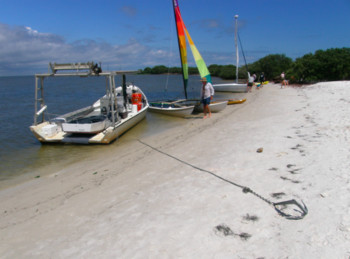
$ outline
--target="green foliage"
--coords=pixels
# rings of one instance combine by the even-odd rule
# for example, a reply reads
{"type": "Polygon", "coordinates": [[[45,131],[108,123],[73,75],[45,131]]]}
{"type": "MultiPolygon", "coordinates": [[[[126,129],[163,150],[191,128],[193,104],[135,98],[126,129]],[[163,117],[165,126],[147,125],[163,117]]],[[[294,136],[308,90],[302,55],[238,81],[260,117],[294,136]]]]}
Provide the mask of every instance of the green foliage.
{"type": "Polygon", "coordinates": [[[219,77],[223,79],[235,79],[236,77],[236,67],[233,65],[224,65],[226,66],[222,66],[221,71],[220,69],[219,77]]]}
{"type": "Polygon", "coordinates": [[[168,72],[168,68],[167,67],[163,65],[158,65],[160,66],[156,66],[152,68],[152,74],[163,74],[168,72]]]}
{"type": "Polygon", "coordinates": [[[350,80],[350,48],[337,48],[335,49],[329,49],[325,51],[321,50],[316,51],[315,54],[307,54],[300,58],[296,59],[293,65],[291,72],[296,82],[306,82],[325,81],[346,80],[350,80]]]}
{"type": "Polygon", "coordinates": [[[255,65],[254,63],[255,73],[261,74],[259,73],[264,72],[266,80],[267,79],[273,79],[277,77],[284,71],[286,71],[291,68],[291,67],[293,63],[292,59],[287,57],[283,54],[275,54],[273,55],[269,55],[259,60],[258,60],[255,65]]]}
{"type": "MultiPolygon", "coordinates": [[[[167,67],[163,65],[159,65],[157,66],[152,67],[154,68],[147,67],[143,70],[140,69],[139,75],[140,74],[168,74],[166,73],[175,74],[181,74],[182,72],[182,68],[180,67],[167,67]]],[[[197,67],[189,67],[188,70],[189,74],[197,74],[199,73],[197,67]]]]}
{"type": "Polygon", "coordinates": [[[181,67],[170,67],[169,69],[169,73],[174,74],[181,74],[182,72],[182,71],[181,67]]]}
{"type": "Polygon", "coordinates": [[[221,70],[223,66],[221,65],[213,64],[209,66],[208,69],[211,75],[212,76],[219,77],[221,70]]]}
{"type": "MultiPolygon", "coordinates": [[[[269,55],[255,62],[239,68],[239,73],[238,77],[241,79],[247,79],[247,73],[259,75],[264,72],[266,80],[278,80],[282,72],[286,72],[286,78],[290,80],[291,83],[307,83],[321,81],[350,80],[350,48],[331,48],[333,49],[321,50],[317,50],[314,54],[310,53],[298,58],[294,61],[283,54],[277,54],[269,55]]],[[[208,67],[211,76],[216,77],[220,77],[224,79],[236,79],[236,67],[233,65],[221,65],[213,64],[208,67]]],[[[152,68],[147,67],[140,73],[147,74],[182,73],[182,68],[176,67],[169,68],[161,65],[152,68]]],[[[198,71],[196,67],[189,67],[189,74],[198,74],[198,71]]]]}

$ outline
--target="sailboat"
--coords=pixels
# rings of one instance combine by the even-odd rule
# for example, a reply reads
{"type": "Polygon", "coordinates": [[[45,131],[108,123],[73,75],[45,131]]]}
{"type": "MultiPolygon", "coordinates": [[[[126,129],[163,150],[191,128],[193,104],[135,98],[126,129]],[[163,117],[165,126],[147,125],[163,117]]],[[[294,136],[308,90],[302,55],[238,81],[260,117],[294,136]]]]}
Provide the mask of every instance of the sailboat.
{"type": "Polygon", "coordinates": [[[211,77],[208,69],[204,61],[194,43],[182,19],[179,7],[178,0],[172,0],[173,4],[174,13],[177,32],[178,41],[182,70],[183,83],[184,87],[185,99],[181,100],[177,100],[172,102],[150,102],[149,111],[154,112],[162,113],[168,115],[183,117],[190,115],[193,111],[196,106],[200,105],[199,100],[187,100],[188,70],[186,40],[187,39],[189,44],[199,72],[202,79],[204,76],[208,82],[211,82],[211,77]]]}
{"type": "Polygon", "coordinates": [[[239,57],[238,46],[237,41],[238,27],[237,25],[238,15],[235,15],[235,38],[236,58],[236,81],[235,83],[217,84],[213,84],[215,91],[222,92],[231,92],[242,93],[247,92],[247,84],[238,83],[238,77],[239,57]]]}

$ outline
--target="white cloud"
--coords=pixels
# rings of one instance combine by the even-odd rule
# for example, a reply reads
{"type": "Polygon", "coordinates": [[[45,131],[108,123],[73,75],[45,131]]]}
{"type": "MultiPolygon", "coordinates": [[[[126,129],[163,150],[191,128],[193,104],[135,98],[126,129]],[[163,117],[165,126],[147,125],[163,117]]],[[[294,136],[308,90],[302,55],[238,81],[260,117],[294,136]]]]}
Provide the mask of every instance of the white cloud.
{"type": "MultiPolygon", "coordinates": [[[[105,42],[88,39],[81,40],[69,43],[62,37],[58,35],[47,33],[42,33],[29,27],[11,26],[0,23],[0,76],[13,75],[31,75],[38,73],[47,72],[49,62],[63,63],[95,61],[93,62],[102,62],[102,69],[115,70],[119,69],[126,70],[131,70],[142,69],[148,66],[164,65],[169,66],[180,66],[178,50],[175,46],[172,50],[156,47],[151,47],[142,43],[136,39],[130,39],[125,43],[118,45],[113,45],[105,42]]],[[[201,53],[207,64],[232,63],[232,53],[210,53],[201,53]]],[[[189,52],[189,65],[195,66],[193,59],[189,52]]]]}
{"type": "Polygon", "coordinates": [[[102,68],[105,64],[110,69],[139,69],[151,64],[155,65],[162,64],[168,60],[169,53],[163,50],[154,49],[142,44],[135,39],[131,39],[124,44],[118,45],[112,45],[108,43],[91,40],[80,40],[69,44],[62,36],[45,33],[41,33],[29,27],[21,27],[19,26],[13,27],[0,23],[0,75],[16,75],[40,73],[47,70],[48,64],[50,62],[62,63],[67,62],[84,62],[89,61],[102,62],[102,68]]]}

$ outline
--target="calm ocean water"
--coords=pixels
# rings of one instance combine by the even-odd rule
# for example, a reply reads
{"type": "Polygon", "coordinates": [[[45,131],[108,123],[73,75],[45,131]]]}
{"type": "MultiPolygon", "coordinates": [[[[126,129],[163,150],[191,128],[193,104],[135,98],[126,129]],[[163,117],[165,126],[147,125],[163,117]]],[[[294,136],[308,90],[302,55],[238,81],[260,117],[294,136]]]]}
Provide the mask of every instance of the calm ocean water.
{"type": "MultiPolygon", "coordinates": [[[[0,138],[0,181],[25,174],[32,174],[47,166],[61,168],[65,165],[88,157],[95,152],[105,152],[118,144],[118,140],[108,146],[92,145],[43,145],[30,133],[29,126],[33,124],[35,76],[20,76],[18,77],[0,77],[0,92],[1,122],[0,127],[1,131],[0,138]]],[[[45,101],[48,106],[47,112],[53,116],[63,114],[90,105],[105,94],[105,78],[48,78],[45,82],[45,101]]],[[[182,75],[128,75],[126,78],[128,82],[133,82],[143,90],[149,100],[183,99],[182,75]]],[[[134,127],[131,131],[142,136],[171,128],[172,123],[186,123],[181,119],[148,113],[146,119],[134,127]]],[[[189,81],[188,94],[190,98],[199,98],[201,84],[198,76],[192,76],[189,81]]],[[[117,85],[121,85],[121,77],[116,77],[117,85]]],[[[219,78],[213,78],[214,82],[221,82],[219,78]]],[[[127,138],[127,132],[120,138],[127,138]]],[[[220,100],[220,94],[215,95],[220,100]]]]}

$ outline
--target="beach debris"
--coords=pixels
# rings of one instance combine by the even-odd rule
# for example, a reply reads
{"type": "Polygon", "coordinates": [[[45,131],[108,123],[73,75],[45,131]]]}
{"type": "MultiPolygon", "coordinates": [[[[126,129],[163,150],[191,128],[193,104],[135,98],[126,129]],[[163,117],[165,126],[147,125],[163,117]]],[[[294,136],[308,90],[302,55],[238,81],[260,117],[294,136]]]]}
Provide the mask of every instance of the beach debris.
{"type": "Polygon", "coordinates": [[[223,224],[216,226],[215,229],[217,231],[225,236],[234,235],[234,233],[227,225],[223,224]]]}
{"type": "Polygon", "coordinates": [[[300,148],[301,147],[303,146],[299,144],[298,144],[294,147],[293,147],[289,149],[295,150],[300,148]]]}
{"type": "Polygon", "coordinates": [[[272,193],[271,195],[272,197],[277,199],[281,199],[282,196],[287,195],[283,192],[279,192],[277,193],[272,193]]]}
{"type": "Polygon", "coordinates": [[[243,240],[248,240],[251,236],[250,234],[243,232],[239,234],[234,233],[227,225],[223,224],[222,224],[215,227],[214,230],[216,233],[217,234],[221,236],[238,236],[243,240]]]}
{"type": "Polygon", "coordinates": [[[293,220],[298,220],[304,218],[305,214],[306,216],[308,212],[308,210],[306,206],[303,201],[301,201],[302,205],[294,199],[286,201],[284,201],[277,203],[273,203],[274,206],[276,211],[282,216],[288,219],[293,220]],[[291,206],[295,204],[294,209],[293,206],[291,206]],[[296,209],[295,210],[295,206],[298,208],[296,209]],[[295,214],[297,215],[292,215],[295,214]]]}
{"type": "Polygon", "coordinates": [[[291,182],[297,184],[301,182],[297,180],[293,180],[283,176],[281,176],[279,177],[283,180],[287,180],[291,182]]]}
{"type": "Polygon", "coordinates": [[[302,170],[300,169],[294,169],[287,172],[290,172],[288,173],[295,174],[300,174],[296,172],[302,170]]]}
{"type": "Polygon", "coordinates": [[[40,175],[36,175],[38,176],[35,176],[35,178],[40,178],[40,175]]]}
{"type": "Polygon", "coordinates": [[[243,218],[244,220],[249,221],[258,221],[259,219],[259,217],[255,215],[250,215],[247,213],[243,218]]]}
{"type": "Polygon", "coordinates": [[[98,172],[97,171],[92,174],[95,175],[98,173],[98,172]]]}
{"type": "Polygon", "coordinates": [[[263,148],[261,147],[259,148],[258,148],[256,152],[258,153],[262,153],[263,152],[263,148]]]}
{"type": "Polygon", "coordinates": [[[325,193],[320,193],[320,195],[322,198],[326,198],[328,195],[328,193],[324,192],[325,193]]]}

